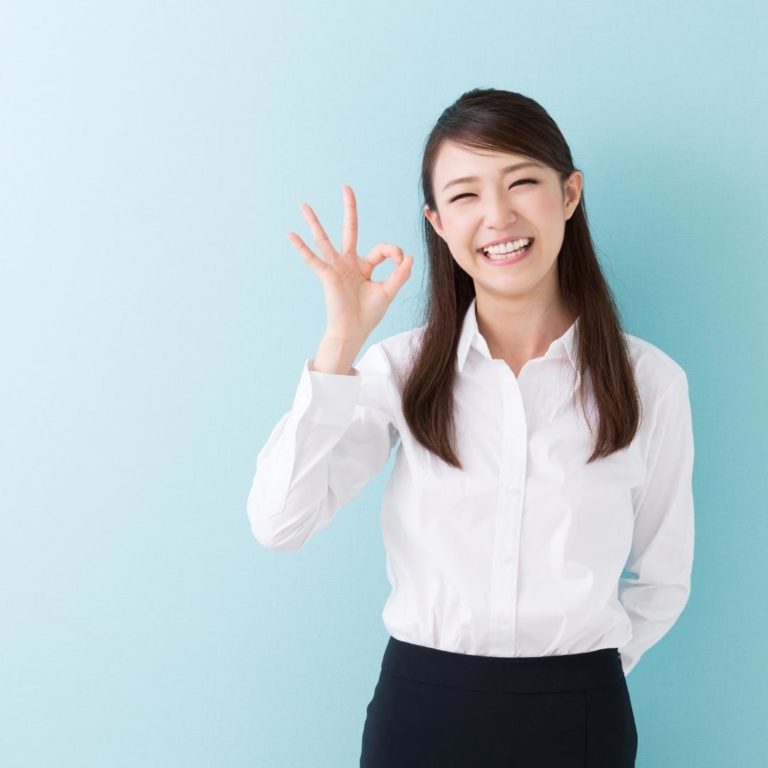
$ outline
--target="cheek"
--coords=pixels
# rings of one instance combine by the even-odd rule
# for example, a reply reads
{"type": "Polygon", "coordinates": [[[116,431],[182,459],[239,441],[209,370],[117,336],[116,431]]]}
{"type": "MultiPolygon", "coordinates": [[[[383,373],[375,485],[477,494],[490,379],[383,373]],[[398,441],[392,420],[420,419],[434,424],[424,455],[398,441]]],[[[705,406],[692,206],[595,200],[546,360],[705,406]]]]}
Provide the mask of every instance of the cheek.
{"type": "Polygon", "coordinates": [[[462,217],[461,213],[451,212],[446,215],[445,214],[441,217],[444,237],[451,242],[459,242],[466,238],[471,229],[471,224],[466,217],[462,217]]]}
{"type": "Polygon", "coordinates": [[[455,208],[449,209],[451,210],[446,211],[441,214],[441,220],[443,228],[447,235],[460,227],[461,216],[459,212],[457,212],[455,208]]]}
{"type": "Polygon", "coordinates": [[[551,219],[556,220],[564,216],[564,203],[555,196],[546,195],[531,201],[533,206],[533,213],[541,220],[547,221],[551,219]]]}
{"type": "Polygon", "coordinates": [[[545,196],[532,195],[524,200],[520,200],[514,209],[518,217],[523,217],[531,221],[540,223],[552,215],[553,208],[551,199],[545,196]]]}

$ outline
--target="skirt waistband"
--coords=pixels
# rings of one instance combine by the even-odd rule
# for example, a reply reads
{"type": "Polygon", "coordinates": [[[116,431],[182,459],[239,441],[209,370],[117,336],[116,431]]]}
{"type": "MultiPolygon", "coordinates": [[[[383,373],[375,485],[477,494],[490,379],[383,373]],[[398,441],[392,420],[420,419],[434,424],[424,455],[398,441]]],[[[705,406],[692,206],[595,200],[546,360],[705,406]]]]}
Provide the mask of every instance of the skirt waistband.
{"type": "Polygon", "coordinates": [[[598,688],[624,681],[624,675],[618,648],[605,648],[582,653],[535,657],[497,657],[451,652],[409,643],[390,636],[382,662],[382,671],[388,674],[430,684],[493,692],[548,693],[598,688]]]}

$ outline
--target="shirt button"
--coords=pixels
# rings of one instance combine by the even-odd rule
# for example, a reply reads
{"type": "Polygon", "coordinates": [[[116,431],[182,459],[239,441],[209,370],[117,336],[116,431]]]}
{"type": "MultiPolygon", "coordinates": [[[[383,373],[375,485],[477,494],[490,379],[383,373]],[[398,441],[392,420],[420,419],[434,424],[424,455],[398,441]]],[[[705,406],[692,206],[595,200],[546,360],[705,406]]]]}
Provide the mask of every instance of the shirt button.
{"type": "Polygon", "coordinates": [[[514,553],[507,553],[504,557],[504,561],[506,564],[510,564],[513,562],[514,558],[514,553]]]}
{"type": "Polygon", "coordinates": [[[507,614],[502,613],[502,614],[498,615],[502,625],[506,626],[508,624],[509,618],[507,614]]]}
{"type": "Polygon", "coordinates": [[[511,484],[507,484],[506,488],[507,492],[511,495],[515,495],[519,492],[519,487],[516,485],[509,483],[511,484]]]}

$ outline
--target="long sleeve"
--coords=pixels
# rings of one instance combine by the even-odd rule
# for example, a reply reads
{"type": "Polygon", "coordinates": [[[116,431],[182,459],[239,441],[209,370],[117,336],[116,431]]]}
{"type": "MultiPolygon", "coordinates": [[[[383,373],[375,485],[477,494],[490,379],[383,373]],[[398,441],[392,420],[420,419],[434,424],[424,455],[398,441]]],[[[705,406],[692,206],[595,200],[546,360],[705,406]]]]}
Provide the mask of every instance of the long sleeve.
{"type": "Polygon", "coordinates": [[[286,551],[296,551],[313,535],[327,526],[341,507],[358,493],[384,466],[398,438],[398,432],[389,413],[386,394],[390,371],[387,358],[379,344],[374,344],[366,351],[350,374],[330,374],[310,370],[311,359],[305,360],[291,410],[279,420],[257,457],[256,471],[247,500],[247,513],[253,535],[266,548],[286,551]]]}
{"type": "Polygon", "coordinates": [[[684,609],[689,597],[694,547],[694,509],[692,485],[694,446],[687,377],[682,369],[656,404],[648,451],[646,482],[633,495],[635,521],[631,551],[625,570],[634,575],[634,579],[620,579],[619,598],[631,620],[633,636],[627,644],[619,649],[625,676],[635,666],[642,654],[668,632],[684,609]]]}

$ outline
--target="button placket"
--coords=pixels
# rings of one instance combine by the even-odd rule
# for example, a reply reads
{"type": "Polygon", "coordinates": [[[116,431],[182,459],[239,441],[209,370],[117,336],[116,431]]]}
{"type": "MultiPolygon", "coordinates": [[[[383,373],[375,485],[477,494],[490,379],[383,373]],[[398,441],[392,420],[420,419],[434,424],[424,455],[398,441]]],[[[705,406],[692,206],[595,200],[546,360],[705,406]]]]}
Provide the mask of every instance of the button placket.
{"type": "Polygon", "coordinates": [[[514,640],[517,583],[518,545],[521,513],[520,504],[525,468],[526,425],[525,415],[516,381],[507,382],[509,370],[505,369],[502,395],[503,409],[503,431],[499,485],[495,550],[497,568],[494,573],[491,595],[493,613],[498,633],[498,642],[501,647],[508,647],[514,640]],[[504,475],[511,471],[512,477],[504,475]]]}

